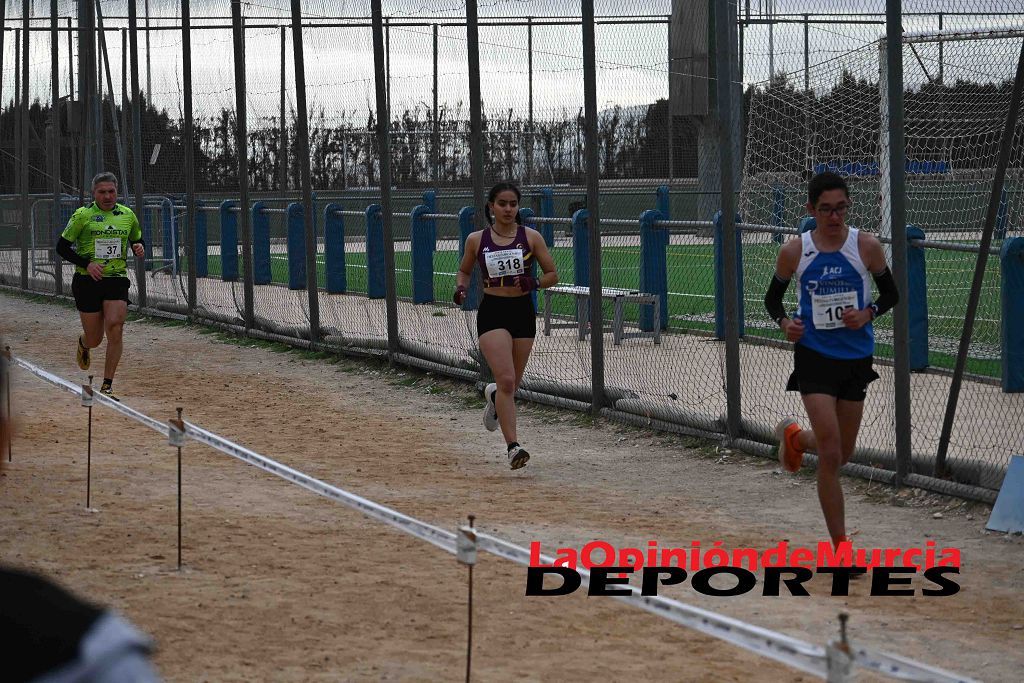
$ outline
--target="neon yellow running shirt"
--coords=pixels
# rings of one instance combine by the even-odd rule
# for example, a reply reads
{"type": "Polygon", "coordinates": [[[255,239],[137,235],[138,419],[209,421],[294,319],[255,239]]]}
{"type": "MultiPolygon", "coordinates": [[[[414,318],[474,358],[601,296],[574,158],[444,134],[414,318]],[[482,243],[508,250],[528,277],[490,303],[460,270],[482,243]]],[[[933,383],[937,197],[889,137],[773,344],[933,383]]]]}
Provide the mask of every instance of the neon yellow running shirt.
{"type": "MultiPolygon", "coordinates": [[[[104,211],[94,203],[75,210],[61,236],[74,244],[77,252],[80,256],[102,264],[104,277],[125,277],[127,273],[127,259],[131,253],[130,242],[141,240],[141,228],[136,216],[128,207],[117,203],[111,211],[104,211]]],[[[76,266],[76,273],[88,274],[87,269],[76,266]]]]}

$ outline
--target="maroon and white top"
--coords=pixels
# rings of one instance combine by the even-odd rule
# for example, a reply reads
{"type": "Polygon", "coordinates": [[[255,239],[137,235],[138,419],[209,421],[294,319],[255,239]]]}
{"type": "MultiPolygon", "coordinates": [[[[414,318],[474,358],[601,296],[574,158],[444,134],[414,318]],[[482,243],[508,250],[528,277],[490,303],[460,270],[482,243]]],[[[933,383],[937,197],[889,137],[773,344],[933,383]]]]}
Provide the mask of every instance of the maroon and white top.
{"type": "Polygon", "coordinates": [[[525,227],[519,224],[513,241],[506,245],[495,244],[493,236],[493,229],[489,228],[483,231],[477,256],[483,279],[483,287],[516,286],[513,277],[532,274],[534,256],[530,248],[525,227]]]}

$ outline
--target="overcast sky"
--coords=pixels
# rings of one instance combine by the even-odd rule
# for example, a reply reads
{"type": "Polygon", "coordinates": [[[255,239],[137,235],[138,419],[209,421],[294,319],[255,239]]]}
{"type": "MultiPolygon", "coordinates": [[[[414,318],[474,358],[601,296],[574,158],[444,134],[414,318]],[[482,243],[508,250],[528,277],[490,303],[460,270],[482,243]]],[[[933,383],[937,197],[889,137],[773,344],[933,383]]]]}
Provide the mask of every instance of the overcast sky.
{"type": "MultiPolygon", "coordinates": [[[[864,77],[877,78],[878,58],[873,42],[884,32],[884,25],[849,23],[872,18],[837,15],[884,11],[884,1],[853,0],[752,2],[748,5],[753,18],[775,15],[781,20],[805,13],[840,23],[810,23],[808,34],[813,89],[827,90],[845,67],[864,77]]],[[[597,26],[599,106],[643,106],[668,95],[668,47],[667,24],[645,24],[597,26]]],[[[351,111],[361,124],[374,101],[371,31],[366,28],[307,29],[304,34],[310,109],[324,109],[329,116],[351,111]]],[[[581,33],[577,26],[535,26],[533,34],[535,116],[542,118],[577,112],[583,103],[581,33]]],[[[230,3],[224,0],[193,1],[196,27],[192,39],[196,115],[210,115],[234,105],[232,41],[230,29],[198,29],[230,15],[230,3]]],[[[482,89],[489,116],[514,109],[518,115],[526,111],[528,95],[527,27],[480,28],[482,89]]],[[[395,26],[391,31],[392,111],[429,106],[432,100],[432,28],[395,26]]],[[[761,24],[744,30],[744,83],[763,83],[771,71],[789,73],[798,85],[803,84],[804,30],[802,23],[780,23],[771,30],[761,24]]],[[[1024,1],[907,0],[903,4],[906,31],[938,30],[938,11],[943,10],[945,29],[1023,24],[1024,1]],[[1017,12],[1013,17],[961,17],[950,14],[964,11],[1017,12]],[[911,16],[917,12],[936,13],[923,17],[911,16]]],[[[250,118],[273,117],[280,110],[280,28],[253,28],[247,31],[246,64],[250,118]]],[[[944,65],[947,81],[959,77],[996,81],[1012,75],[1018,41],[946,44],[944,65]]],[[[153,99],[176,114],[182,96],[180,31],[151,31],[149,47],[153,99]]],[[[468,100],[465,27],[439,28],[439,101],[451,105],[468,100]]],[[[578,16],[580,3],[563,0],[479,0],[480,18],[578,16]]],[[[453,0],[397,0],[383,3],[385,14],[399,19],[434,18],[455,20],[464,15],[464,3],[453,0]]],[[[670,0],[596,0],[597,16],[665,17],[671,10],[670,0]]],[[[32,90],[48,98],[50,54],[49,34],[35,32],[29,49],[32,90]]],[[[303,3],[305,16],[369,17],[369,1],[315,0],[303,3]]],[[[907,84],[920,84],[938,72],[937,46],[927,45],[906,57],[907,84]]],[[[288,0],[259,0],[243,3],[243,11],[251,25],[270,23],[290,13],[288,0]]],[[[14,40],[10,30],[5,37],[1,102],[9,102],[14,88],[14,40]]],[[[151,26],[176,26],[181,3],[150,0],[151,26]]],[[[122,49],[121,33],[108,33],[108,51],[114,88],[120,92],[122,49]]],[[[125,2],[102,2],[109,26],[121,26],[128,9],[125,2]]],[[[292,47],[289,35],[286,54],[286,94],[290,106],[294,105],[292,47]]],[[[22,2],[7,0],[7,28],[19,25],[22,2]]],[[[68,76],[66,35],[61,38],[62,88],[66,94],[68,76]]],[[[49,16],[49,0],[32,0],[34,16],[49,16]]],[[[142,85],[146,86],[145,39],[140,36],[142,85]]],[[[77,2],[60,0],[61,15],[72,15],[77,2]]],[[[140,19],[144,17],[144,2],[139,2],[140,19]]]]}

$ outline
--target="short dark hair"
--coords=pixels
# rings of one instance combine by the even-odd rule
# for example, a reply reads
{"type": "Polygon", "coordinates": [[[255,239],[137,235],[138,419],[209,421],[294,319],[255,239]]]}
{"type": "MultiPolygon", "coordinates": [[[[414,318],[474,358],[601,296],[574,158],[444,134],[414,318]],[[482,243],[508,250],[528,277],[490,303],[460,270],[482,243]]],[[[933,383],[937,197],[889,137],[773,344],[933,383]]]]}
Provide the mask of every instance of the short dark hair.
{"type": "Polygon", "coordinates": [[[841,189],[849,200],[849,189],[845,180],[837,174],[832,172],[823,172],[812,177],[808,184],[808,197],[809,203],[814,207],[823,192],[831,190],[841,189]]]}

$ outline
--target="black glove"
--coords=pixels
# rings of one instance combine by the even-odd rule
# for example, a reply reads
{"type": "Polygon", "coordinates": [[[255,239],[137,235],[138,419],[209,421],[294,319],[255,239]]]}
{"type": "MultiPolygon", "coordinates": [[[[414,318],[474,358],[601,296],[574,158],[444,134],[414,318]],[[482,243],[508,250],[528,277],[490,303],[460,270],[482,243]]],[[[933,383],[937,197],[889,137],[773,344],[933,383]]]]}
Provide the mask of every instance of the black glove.
{"type": "Polygon", "coordinates": [[[465,301],[468,295],[468,290],[466,286],[461,285],[456,288],[453,296],[453,300],[455,304],[461,306],[465,301]]]}

